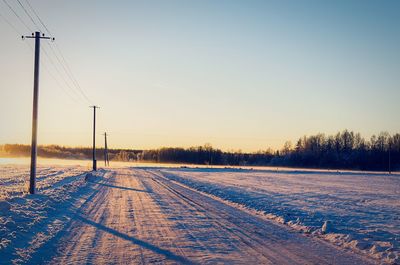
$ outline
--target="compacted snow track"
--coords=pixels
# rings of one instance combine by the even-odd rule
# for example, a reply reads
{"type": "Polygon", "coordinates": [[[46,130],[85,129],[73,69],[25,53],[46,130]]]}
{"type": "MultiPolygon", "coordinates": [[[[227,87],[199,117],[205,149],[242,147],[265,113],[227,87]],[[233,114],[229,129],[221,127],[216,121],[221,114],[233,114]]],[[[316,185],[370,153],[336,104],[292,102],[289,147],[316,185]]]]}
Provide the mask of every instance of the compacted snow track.
{"type": "Polygon", "coordinates": [[[51,256],[41,256],[40,262],[54,264],[147,264],[151,263],[172,264],[208,264],[212,263],[247,264],[372,264],[372,261],[352,253],[337,249],[321,241],[307,237],[285,227],[224,203],[166,178],[155,169],[115,169],[107,178],[93,177],[88,180],[98,187],[89,198],[74,214],[71,221],[51,244],[47,244],[45,253],[52,253],[51,256]]]}

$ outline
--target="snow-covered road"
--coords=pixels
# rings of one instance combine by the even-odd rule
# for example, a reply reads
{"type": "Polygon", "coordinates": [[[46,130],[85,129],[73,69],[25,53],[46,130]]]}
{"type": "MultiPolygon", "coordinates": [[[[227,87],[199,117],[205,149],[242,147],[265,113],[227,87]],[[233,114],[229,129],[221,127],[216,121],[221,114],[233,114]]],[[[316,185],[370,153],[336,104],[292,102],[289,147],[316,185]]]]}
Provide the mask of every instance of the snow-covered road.
{"type": "Polygon", "coordinates": [[[30,256],[29,262],[57,264],[147,264],[151,263],[172,264],[213,264],[217,263],[242,264],[373,264],[373,261],[349,252],[345,252],[317,239],[305,236],[278,224],[229,205],[164,177],[158,170],[148,169],[116,169],[106,174],[89,178],[89,185],[94,188],[87,190],[87,195],[74,210],[69,209],[71,216],[70,221],[51,239],[30,256]]]}

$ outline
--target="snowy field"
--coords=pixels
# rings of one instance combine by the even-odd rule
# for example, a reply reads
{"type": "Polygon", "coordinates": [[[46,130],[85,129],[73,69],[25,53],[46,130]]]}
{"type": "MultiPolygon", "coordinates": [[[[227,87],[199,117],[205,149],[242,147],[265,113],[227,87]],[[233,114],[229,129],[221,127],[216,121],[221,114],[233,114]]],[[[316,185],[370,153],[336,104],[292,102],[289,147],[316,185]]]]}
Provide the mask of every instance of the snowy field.
{"type": "Polygon", "coordinates": [[[392,175],[367,173],[287,170],[223,168],[181,168],[168,165],[161,167],[125,164],[99,171],[85,180],[89,167],[88,161],[47,161],[38,167],[37,195],[26,195],[29,168],[26,163],[0,159],[0,264],[160,264],[209,264],[222,263],[245,264],[250,261],[254,264],[377,264],[381,263],[400,264],[400,175],[392,175]]]}
{"type": "Polygon", "coordinates": [[[37,172],[38,176],[37,181],[37,195],[27,195],[29,176],[29,166],[21,164],[19,165],[0,165],[0,258],[0,264],[10,264],[12,260],[14,264],[20,264],[28,262],[32,254],[63,227],[63,221],[54,217],[66,204],[71,201],[73,195],[84,182],[84,172],[88,171],[85,167],[75,166],[39,166],[37,172]]]}
{"type": "Polygon", "coordinates": [[[400,263],[400,175],[379,174],[354,172],[303,171],[283,170],[276,171],[268,170],[221,169],[159,169],[162,174],[172,180],[177,181],[190,187],[246,208],[260,212],[268,218],[287,225],[301,232],[323,238],[341,247],[354,249],[382,260],[400,263]]]}

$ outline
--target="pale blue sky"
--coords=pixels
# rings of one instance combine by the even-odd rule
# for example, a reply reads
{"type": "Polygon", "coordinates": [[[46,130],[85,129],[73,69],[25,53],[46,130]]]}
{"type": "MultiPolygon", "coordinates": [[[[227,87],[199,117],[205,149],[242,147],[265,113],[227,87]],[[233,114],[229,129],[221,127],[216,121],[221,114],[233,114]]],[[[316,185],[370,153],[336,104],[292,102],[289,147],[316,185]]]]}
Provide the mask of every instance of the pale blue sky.
{"type": "MultiPolygon", "coordinates": [[[[150,148],[162,146],[189,146],[210,143],[217,148],[255,151],[269,147],[278,148],[287,140],[294,141],[303,134],[334,133],[345,128],[361,132],[366,137],[381,131],[399,132],[400,64],[400,1],[144,1],[57,1],[29,0],[53,34],[77,80],[92,102],[102,107],[98,113],[98,132],[109,131],[111,147],[150,148]]],[[[0,54],[0,99],[0,143],[30,143],[33,67],[33,54],[25,42],[33,44],[32,40],[23,40],[0,16],[1,47],[0,54]]],[[[42,52],[40,89],[39,143],[91,146],[91,113],[88,103],[78,93],[74,94],[42,52]],[[57,83],[43,67],[48,68],[62,86],[57,83]],[[74,101],[64,93],[73,95],[74,101]]],[[[30,34],[1,0],[0,14],[5,17],[22,33],[30,34]]],[[[16,0],[7,0],[31,28],[35,28],[16,0]]],[[[57,61],[48,45],[43,43],[43,47],[58,66],[57,61]]]]}

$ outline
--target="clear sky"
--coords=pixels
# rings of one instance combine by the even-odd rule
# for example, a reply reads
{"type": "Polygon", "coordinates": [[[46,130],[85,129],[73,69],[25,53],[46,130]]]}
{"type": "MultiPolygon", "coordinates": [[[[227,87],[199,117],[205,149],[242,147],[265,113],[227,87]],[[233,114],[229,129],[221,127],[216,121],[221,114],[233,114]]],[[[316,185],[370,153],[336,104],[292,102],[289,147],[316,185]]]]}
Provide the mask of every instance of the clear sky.
{"type": "MultiPolygon", "coordinates": [[[[91,146],[92,112],[88,105],[95,104],[101,107],[98,112],[98,144],[102,146],[101,132],[108,131],[110,147],[151,148],[163,146],[180,146],[185,147],[210,143],[217,148],[250,151],[281,147],[286,140],[295,141],[298,137],[322,132],[329,134],[346,128],[362,133],[366,138],[381,131],[400,132],[400,1],[298,1],[237,1],[233,0],[187,1],[77,1],[28,0],[56,39],[56,42],[80,86],[91,102],[86,100],[75,88],[54,55],[55,43],[42,43],[40,87],[39,144],[56,144],[72,146],[91,146]]],[[[30,34],[2,0],[0,4],[0,32],[1,36],[0,63],[0,143],[30,143],[33,83],[33,53],[26,43],[33,45],[33,40],[22,41],[19,33],[30,34]],[[4,18],[16,28],[11,27],[4,18]]],[[[16,0],[6,0],[32,30],[36,28],[16,0]]],[[[19,0],[29,10],[26,0],[19,0]]]]}

